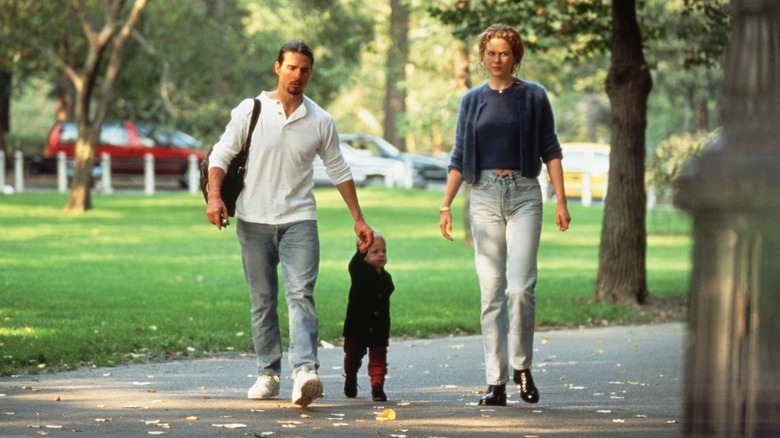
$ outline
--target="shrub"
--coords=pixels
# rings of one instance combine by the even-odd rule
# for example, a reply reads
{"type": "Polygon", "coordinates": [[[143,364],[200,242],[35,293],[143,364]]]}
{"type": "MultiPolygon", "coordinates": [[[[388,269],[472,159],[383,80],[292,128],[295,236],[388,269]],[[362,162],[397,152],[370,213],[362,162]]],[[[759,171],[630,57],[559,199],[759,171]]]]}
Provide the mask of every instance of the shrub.
{"type": "Polygon", "coordinates": [[[648,158],[647,163],[646,181],[651,190],[654,190],[659,203],[670,203],[674,195],[674,183],[681,173],[686,162],[700,155],[704,148],[713,143],[719,134],[719,130],[708,133],[700,134],[673,135],[661,142],[653,154],[648,158]]]}

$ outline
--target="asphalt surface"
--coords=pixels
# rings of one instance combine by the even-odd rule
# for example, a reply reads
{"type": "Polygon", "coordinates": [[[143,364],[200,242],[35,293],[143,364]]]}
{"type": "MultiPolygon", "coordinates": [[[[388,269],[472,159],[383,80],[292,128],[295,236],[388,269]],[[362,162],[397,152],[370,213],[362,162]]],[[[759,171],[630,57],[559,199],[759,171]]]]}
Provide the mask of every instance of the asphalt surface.
{"type": "MultiPolygon", "coordinates": [[[[237,354],[207,358],[0,378],[0,436],[7,437],[135,437],[157,435],[180,437],[439,437],[682,437],[683,373],[686,324],[671,324],[544,331],[536,333],[534,377],[542,398],[538,404],[522,403],[515,385],[508,385],[508,407],[481,407],[476,404],[485,386],[481,336],[449,337],[391,342],[388,355],[390,368],[385,388],[389,401],[381,403],[372,402],[365,364],[360,372],[358,398],[348,400],[343,394],[342,350],[338,347],[322,347],[319,352],[325,396],[304,409],[291,404],[292,380],[283,378],[280,397],[270,400],[248,400],[245,393],[255,380],[255,361],[253,356],[237,354]]],[[[285,357],[284,372],[289,373],[285,357]]]]}

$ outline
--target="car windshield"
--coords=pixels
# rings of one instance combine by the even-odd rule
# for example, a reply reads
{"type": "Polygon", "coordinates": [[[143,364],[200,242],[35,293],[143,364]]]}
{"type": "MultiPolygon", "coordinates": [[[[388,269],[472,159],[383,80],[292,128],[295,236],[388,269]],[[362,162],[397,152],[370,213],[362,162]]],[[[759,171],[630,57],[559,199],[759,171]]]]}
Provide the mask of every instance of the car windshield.
{"type": "Polygon", "coordinates": [[[401,154],[397,148],[382,138],[381,137],[367,136],[366,137],[360,136],[346,136],[341,140],[348,144],[358,151],[366,151],[373,155],[388,158],[398,158],[401,154]]]}
{"type": "Polygon", "coordinates": [[[170,146],[199,149],[203,144],[194,138],[182,132],[172,129],[149,123],[139,123],[136,125],[140,135],[148,139],[157,145],[170,146]]]}

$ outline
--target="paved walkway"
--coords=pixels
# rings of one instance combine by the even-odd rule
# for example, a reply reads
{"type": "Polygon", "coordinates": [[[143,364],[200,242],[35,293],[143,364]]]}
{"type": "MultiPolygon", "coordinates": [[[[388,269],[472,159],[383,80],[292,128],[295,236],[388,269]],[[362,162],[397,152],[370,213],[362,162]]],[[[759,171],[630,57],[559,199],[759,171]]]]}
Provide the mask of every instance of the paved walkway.
{"type": "Polygon", "coordinates": [[[365,367],[361,370],[358,399],[348,399],[343,396],[342,353],[338,347],[319,349],[325,397],[304,409],[290,404],[291,380],[282,379],[282,392],[278,399],[261,401],[246,399],[246,391],[254,381],[254,357],[236,355],[212,358],[0,378],[0,436],[37,437],[135,437],[157,435],[176,437],[441,437],[682,437],[683,367],[685,324],[676,323],[656,325],[536,332],[534,376],[542,398],[535,406],[521,402],[516,388],[508,385],[509,406],[486,408],[475,405],[485,387],[481,337],[475,336],[401,341],[391,343],[388,356],[390,369],[386,386],[389,402],[372,403],[365,367]],[[396,418],[391,420],[377,419],[390,409],[396,418]]]}

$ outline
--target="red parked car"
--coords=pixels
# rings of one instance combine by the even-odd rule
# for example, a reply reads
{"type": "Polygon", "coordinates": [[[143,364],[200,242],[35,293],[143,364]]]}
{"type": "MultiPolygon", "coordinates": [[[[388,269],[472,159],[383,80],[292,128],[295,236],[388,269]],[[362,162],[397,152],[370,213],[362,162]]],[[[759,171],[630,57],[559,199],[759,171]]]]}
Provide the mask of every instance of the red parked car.
{"type": "MultiPolygon", "coordinates": [[[[101,155],[106,152],[110,157],[112,173],[121,174],[142,174],[144,170],[144,156],[150,153],[154,158],[155,175],[185,175],[188,169],[188,162],[190,155],[195,155],[198,161],[205,159],[207,152],[201,149],[201,142],[182,132],[146,123],[136,123],[129,121],[108,121],[103,123],[99,143],[96,149],[96,165],[100,163],[101,155]]],[[[47,158],[55,158],[60,151],[64,152],[69,159],[73,159],[77,134],[76,122],[58,122],[51,131],[44,153],[47,158]]]]}

